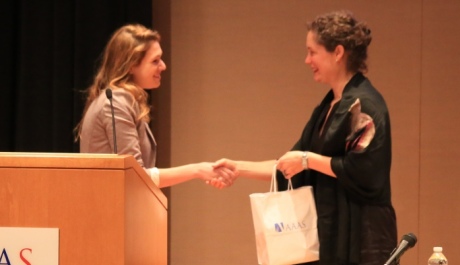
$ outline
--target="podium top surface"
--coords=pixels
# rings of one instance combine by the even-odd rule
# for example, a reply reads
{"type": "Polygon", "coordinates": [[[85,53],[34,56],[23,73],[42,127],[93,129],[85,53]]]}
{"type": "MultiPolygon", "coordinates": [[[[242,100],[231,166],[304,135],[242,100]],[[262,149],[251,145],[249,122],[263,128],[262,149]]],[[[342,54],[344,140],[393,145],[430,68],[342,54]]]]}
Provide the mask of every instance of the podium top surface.
{"type": "Polygon", "coordinates": [[[144,181],[149,188],[162,203],[167,208],[167,199],[160,189],[156,186],[144,170],[131,155],[103,154],[75,153],[39,153],[17,152],[0,152],[0,169],[5,168],[42,168],[65,169],[91,169],[96,170],[100,169],[109,170],[120,170],[133,169],[144,181]]]}
{"type": "Polygon", "coordinates": [[[133,157],[129,155],[105,154],[66,153],[38,153],[16,152],[0,152],[0,167],[42,167],[65,168],[94,168],[119,169],[135,167],[137,163],[133,157]]]}

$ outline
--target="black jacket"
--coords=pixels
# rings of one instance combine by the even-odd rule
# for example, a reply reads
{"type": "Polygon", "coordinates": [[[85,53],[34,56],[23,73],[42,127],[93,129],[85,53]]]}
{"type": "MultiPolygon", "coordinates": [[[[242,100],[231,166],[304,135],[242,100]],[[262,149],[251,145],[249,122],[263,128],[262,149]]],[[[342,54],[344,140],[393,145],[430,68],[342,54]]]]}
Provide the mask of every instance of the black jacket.
{"type": "MultiPolygon", "coordinates": [[[[315,108],[309,121],[306,125],[299,140],[291,150],[310,151],[331,157],[331,168],[338,178],[333,178],[313,170],[308,170],[301,172],[292,178],[294,188],[310,184],[314,187],[318,218],[318,228],[320,244],[320,264],[383,264],[396,244],[396,219],[391,202],[390,173],[391,163],[391,135],[389,113],[383,97],[361,73],[357,73],[349,82],[344,89],[341,100],[334,107],[320,136],[318,130],[333,98],[332,90],[328,93],[319,106],[315,108]],[[361,103],[361,111],[367,114],[372,118],[375,128],[375,135],[367,147],[362,150],[346,150],[347,138],[351,132],[351,118],[350,107],[358,98],[361,103]]],[[[287,182],[279,171],[277,177],[280,190],[286,190],[287,182]]]]}

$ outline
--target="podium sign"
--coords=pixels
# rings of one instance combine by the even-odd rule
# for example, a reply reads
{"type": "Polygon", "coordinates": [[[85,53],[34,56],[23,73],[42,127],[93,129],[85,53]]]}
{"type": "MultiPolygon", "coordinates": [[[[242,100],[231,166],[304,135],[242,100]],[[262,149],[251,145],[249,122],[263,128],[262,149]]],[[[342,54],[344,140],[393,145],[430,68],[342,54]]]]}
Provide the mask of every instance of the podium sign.
{"type": "MultiPolygon", "coordinates": [[[[0,227],[16,227],[59,228],[59,265],[89,264],[118,265],[144,264],[167,265],[167,199],[135,159],[131,155],[99,154],[31,153],[0,153],[0,200],[2,207],[0,218],[0,227]]],[[[5,265],[5,257],[19,257],[20,262],[6,265],[29,264],[53,264],[48,262],[28,263],[21,260],[19,251],[23,250],[22,255],[26,260],[35,255],[38,250],[32,249],[31,253],[27,250],[30,246],[18,246],[14,253],[0,244],[0,250],[7,254],[0,259],[0,265],[5,265]]],[[[0,239],[4,242],[11,239],[0,234],[0,239]]]]}
{"type": "Polygon", "coordinates": [[[37,264],[58,265],[59,261],[59,230],[56,228],[35,228],[13,227],[0,227],[0,264],[12,265],[19,264],[37,264]]]}

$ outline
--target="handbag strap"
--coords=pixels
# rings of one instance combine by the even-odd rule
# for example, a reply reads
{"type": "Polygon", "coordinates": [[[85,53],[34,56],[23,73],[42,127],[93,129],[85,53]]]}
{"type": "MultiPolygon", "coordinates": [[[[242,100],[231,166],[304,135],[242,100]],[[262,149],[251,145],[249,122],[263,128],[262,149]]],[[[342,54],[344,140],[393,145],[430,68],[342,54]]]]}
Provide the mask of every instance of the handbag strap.
{"type": "MultiPolygon", "coordinates": [[[[275,194],[278,190],[277,179],[276,180],[277,170],[277,164],[275,164],[272,171],[272,177],[271,181],[270,192],[275,192],[275,194]]],[[[288,190],[293,190],[292,182],[290,178],[288,181],[287,191],[288,190]]]]}
{"type": "Polygon", "coordinates": [[[278,189],[277,188],[277,184],[276,175],[277,169],[276,171],[277,164],[275,163],[274,167],[273,165],[272,176],[271,181],[270,192],[274,192],[276,193],[278,189]]]}
{"type": "Polygon", "coordinates": [[[293,190],[292,182],[290,178],[288,181],[287,191],[288,190],[293,190]]]}

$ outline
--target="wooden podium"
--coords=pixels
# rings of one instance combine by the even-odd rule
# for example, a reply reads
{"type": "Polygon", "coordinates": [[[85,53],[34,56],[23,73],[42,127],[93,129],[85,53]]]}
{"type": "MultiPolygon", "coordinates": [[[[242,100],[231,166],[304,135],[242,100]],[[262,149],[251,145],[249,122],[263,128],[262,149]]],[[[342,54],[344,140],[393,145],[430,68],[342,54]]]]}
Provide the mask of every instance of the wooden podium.
{"type": "Polygon", "coordinates": [[[76,264],[167,265],[167,199],[132,156],[121,155],[40,153],[0,153],[0,202],[1,208],[0,227],[40,227],[59,228],[59,265],[76,264]]]}

